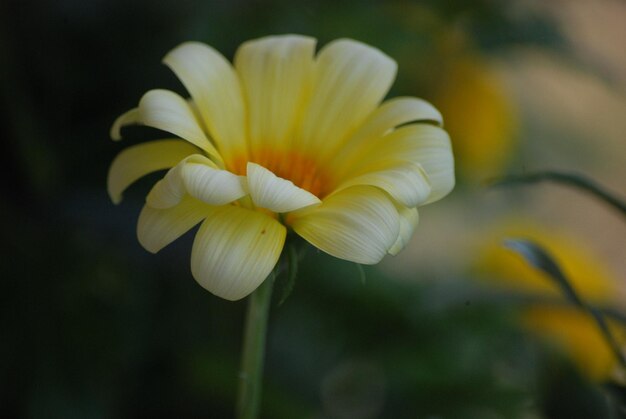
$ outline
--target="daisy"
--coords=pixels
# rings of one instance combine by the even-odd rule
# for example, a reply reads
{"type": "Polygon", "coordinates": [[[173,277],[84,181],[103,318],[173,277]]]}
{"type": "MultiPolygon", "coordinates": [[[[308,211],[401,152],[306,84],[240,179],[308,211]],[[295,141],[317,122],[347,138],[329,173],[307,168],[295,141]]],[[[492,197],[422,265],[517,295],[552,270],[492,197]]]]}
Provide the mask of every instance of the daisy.
{"type": "Polygon", "coordinates": [[[136,227],[140,244],[154,254],[199,223],[191,254],[191,272],[200,285],[214,294],[229,300],[239,300],[254,291],[276,266],[288,233],[297,234],[317,248],[336,257],[362,264],[377,264],[387,253],[396,254],[407,244],[418,222],[417,208],[446,196],[454,186],[453,157],[449,137],[442,128],[442,116],[432,105],[418,98],[404,97],[383,101],[395,77],[397,64],[379,50],[354,40],[342,39],[331,42],[316,53],[316,40],[308,37],[287,34],[248,41],[238,48],[232,66],[220,53],[203,43],[185,42],[166,55],[163,62],[175,73],[191,96],[187,99],[169,90],[151,90],[142,97],[138,106],[118,117],[111,130],[112,139],[120,140],[122,126],[139,123],[170,133],[173,137],[136,145],[123,150],[112,163],[108,178],[108,190],[113,202],[120,203],[124,189],[141,177],[155,171],[169,169],[150,191],[136,227]]]}

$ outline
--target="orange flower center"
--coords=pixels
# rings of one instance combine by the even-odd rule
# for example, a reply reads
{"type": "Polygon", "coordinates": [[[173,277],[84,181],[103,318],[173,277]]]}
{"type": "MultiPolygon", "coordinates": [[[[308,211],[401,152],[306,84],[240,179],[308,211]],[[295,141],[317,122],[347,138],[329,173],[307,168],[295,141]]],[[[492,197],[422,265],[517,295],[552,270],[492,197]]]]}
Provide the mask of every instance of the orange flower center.
{"type": "Polygon", "coordinates": [[[248,162],[256,163],[271,171],[276,175],[284,179],[289,180],[299,187],[306,190],[321,199],[328,192],[326,188],[329,183],[326,175],[321,171],[319,166],[315,160],[296,151],[279,151],[271,149],[258,150],[250,159],[243,156],[233,159],[229,169],[234,173],[240,175],[246,175],[246,167],[248,162]]]}

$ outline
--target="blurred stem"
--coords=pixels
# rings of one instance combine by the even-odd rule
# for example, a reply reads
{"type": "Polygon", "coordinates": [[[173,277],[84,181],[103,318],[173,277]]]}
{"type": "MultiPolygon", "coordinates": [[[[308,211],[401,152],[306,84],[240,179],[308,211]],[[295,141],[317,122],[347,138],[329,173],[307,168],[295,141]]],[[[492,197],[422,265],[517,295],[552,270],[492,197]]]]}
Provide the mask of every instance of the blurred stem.
{"type": "Polygon", "coordinates": [[[578,188],[591,194],[608,204],[618,211],[624,216],[626,216],[626,202],[606,190],[601,186],[587,177],[578,174],[570,173],[564,173],[552,171],[547,171],[515,176],[509,176],[495,180],[491,183],[497,186],[519,183],[535,183],[545,181],[549,181],[564,184],[578,188]]]}
{"type": "Polygon", "coordinates": [[[237,404],[237,419],[257,419],[261,402],[263,367],[268,316],[275,275],[273,271],[266,279],[249,297],[243,340],[243,346],[239,378],[239,386],[237,404]]]}

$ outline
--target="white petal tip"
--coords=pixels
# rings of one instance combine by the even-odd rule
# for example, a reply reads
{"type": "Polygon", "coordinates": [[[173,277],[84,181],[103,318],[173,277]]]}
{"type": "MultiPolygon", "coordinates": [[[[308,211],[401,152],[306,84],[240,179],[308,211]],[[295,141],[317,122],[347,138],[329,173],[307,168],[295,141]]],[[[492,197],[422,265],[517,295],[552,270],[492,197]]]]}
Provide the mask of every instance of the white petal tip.
{"type": "Polygon", "coordinates": [[[247,172],[248,188],[251,197],[255,205],[262,208],[265,208],[277,213],[285,213],[290,212],[321,203],[320,199],[311,193],[295,185],[290,181],[277,176],[269,170],[255,163],[249,162],[247,165],[247,172]]]}
{"type": "Polygon", "coordinates": [[[242,184],[241,178],[233,173],[210,166],[206,164],[191,163],[184,165],[183,172],[183,176],[185,187],[188,193],[197,199],[211,205],[224,205],[232,202],[246,195],[247,193],[242,184]]]}
{"type": "Polygon", "coordinates": [[[121,132],[121,128],[127,125],[136,124],[140,123],[139,113],[138,108],[134,108],[117,117],[110,130],[109,135],[113,141],[120,141],[122,138],[121,132]]]}

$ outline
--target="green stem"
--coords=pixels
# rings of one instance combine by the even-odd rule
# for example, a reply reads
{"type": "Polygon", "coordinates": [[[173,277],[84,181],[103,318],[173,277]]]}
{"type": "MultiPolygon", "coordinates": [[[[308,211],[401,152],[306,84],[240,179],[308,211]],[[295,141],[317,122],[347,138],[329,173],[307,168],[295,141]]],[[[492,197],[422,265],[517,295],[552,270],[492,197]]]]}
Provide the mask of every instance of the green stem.
{"type": "Polygon", "coordinates": [[[491,183],[496,186],[501,185],[505,185],[519,183],[535,183],[545,181],[551,181],[575,187],[594,195],[598,198],[611,206],[618,211],[624,216],[626,216],[626,202],[613,194],[607,191],[597,183],[582,175],[571,173],[564,173],[552,171],[546,171],[516,176],[507,176],[503,178],[493,180],[491,183]]]}
{"type": "Polygon", "coordinates": [[[266,279],[249,297],[243,340],[243,347],[239,379],[239,387],[237,403],[237,419],[257,419],[261,401],[263,366],[268,316],[275,274],[272,272],[266,279]]]}

